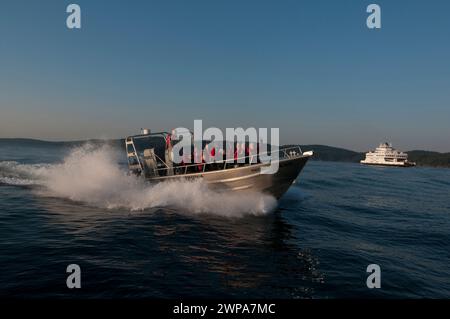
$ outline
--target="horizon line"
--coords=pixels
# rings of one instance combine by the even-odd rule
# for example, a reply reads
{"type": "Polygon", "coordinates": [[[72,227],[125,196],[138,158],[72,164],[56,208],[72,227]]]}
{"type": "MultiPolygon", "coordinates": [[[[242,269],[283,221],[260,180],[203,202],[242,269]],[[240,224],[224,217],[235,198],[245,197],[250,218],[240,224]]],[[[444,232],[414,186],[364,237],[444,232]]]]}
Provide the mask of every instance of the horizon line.
{"type": "MultiPolygon", "coordinates": [[[[125,137],[117,138],[99,138],[77,139],[53,140],[49,140],[37,138],[13,137],[0,137],[0,140],[24,140],[40,142],[49,143],[79,143],[93,141],[115,141],[125,139],[125,137]]],[[[311,143],[307,144],[298,144],[296,145],[311,146],[323,146],[345,150],[350,151],[357,153],[364,153],[367,151],[359,151],[343,147],[338,146],[334,146],[326,144],[320,144],[311,143]]],[[[415,151],[431,152],[433,153],[444,154],[449,154],[450,151],[437,151],[422,149],[413,149],[408,151],[403,151],[407,153],[415,151]]],[[[286,145],[294,145],[291,143],[287,143],[289,144],[283,144],[279,146],[286,145]]]]}

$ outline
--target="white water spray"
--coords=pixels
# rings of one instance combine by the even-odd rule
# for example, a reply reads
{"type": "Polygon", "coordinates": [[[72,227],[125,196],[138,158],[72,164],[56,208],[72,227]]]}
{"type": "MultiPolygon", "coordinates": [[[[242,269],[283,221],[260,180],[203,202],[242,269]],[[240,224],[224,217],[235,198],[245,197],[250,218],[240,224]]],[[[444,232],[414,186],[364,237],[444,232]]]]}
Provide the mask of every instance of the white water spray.
{"type": "Polygon", "coordinates": [[[43,195],[65,198],[104,208],[125,208],[134,211],[157,207],[172,207],[181,212],[217,214],[227,216],[257,215],[269,212],[275,207],[276,202],[273,197],[261,194],[220,193],[210,190],[203,181],[185,181],[167,182],[151,185],[138,178],[129,175],[118,166],[118,160],[119,153],[109,146],[95,146],[87,144],[74,150],[59,164],[39,164],[29,165],[12,162],[0,162],[0,182],[9,184],[24,185],[36,184],[44,187],[43,195]]]}

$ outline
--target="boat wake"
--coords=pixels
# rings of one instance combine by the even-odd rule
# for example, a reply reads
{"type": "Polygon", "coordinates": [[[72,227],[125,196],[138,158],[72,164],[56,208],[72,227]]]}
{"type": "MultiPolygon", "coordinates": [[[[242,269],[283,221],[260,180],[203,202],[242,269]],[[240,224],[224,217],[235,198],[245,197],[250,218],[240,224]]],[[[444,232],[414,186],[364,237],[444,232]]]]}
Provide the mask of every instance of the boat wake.
{"type": "Polygon", "coordinates": [[[226,216],[258,215],[268,213],[276,207],[276,200],[271,196],[262,194],[236,193],[218,193],[209,189],[203,181],[185,181],[167,182],[151,185],[136,177],[128,174],[118,164],[119,154],[117,150],[107,145],[102,146],[87,144],[80,147],[74,148],[65,158],[62,163],[54,164],[23,164],[12,161],[6,161],[0,162],[0,183],[11,185],[30,186],[35,186],[35,192],[41,196],[49,196],[63,198],[81,202],[94,206],[108,209],[123,208],[135,211],[158,207],[170,207],[182,212],[197,213],[208,213],[226,216]]]}

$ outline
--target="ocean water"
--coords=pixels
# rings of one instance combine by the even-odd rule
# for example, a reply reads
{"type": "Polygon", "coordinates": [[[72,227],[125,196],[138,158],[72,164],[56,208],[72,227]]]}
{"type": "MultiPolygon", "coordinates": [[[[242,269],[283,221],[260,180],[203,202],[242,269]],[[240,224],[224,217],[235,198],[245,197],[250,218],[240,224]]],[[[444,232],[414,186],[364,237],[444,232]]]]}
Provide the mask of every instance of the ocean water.
{"type": "Polygon", "coordinates": [[[269,195],[222,195],[211,192],[202,183],[173,183],[150,186],[126,174],[122,150],[106,145],[81,145],[37,143],[33,142],[13,143],[3,140],[0,145],[0,297],[39,298],[165,298],[188,297],[290,298],[450,298],[450,169],[418,168],[405,169],[362,166],[358,164],[309,161],[298,180],[277,204],[269,195]],[[66,266],[77,263],[81,268],[81,289],[67,289],[66,284],[66,266]],[[366,284],[368,264],[378,264],[381,269],[381,289],[368,289],[366,284]]]}

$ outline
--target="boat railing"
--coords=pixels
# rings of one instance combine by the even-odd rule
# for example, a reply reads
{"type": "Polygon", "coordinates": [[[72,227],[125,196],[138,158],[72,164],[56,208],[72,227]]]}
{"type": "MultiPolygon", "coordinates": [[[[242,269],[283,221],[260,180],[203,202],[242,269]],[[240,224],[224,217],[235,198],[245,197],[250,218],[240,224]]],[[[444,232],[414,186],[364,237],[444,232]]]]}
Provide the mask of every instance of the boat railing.
{"type": "Polygon", "coordinates": [[[182,175],[192,173],[198,173],[210,171],[226,170],[227,169],[254,165],[257,164],[265,164],[260,161],[261,156],[270,156],[274,153],[278,153],[278,160],[288,159],[298,157],[303,155],[303,153],[300,146],[291,146],[287,147],[283,147],[271,152],[269,151],[257,154],[258,153],[236,158],[215,160],[210,162],[183,164],[178,164],[169,168],[165,162],[166,167],[159,168],[151,170],[154,176],[170,176],[169,171],[173,169],[173,175],[182,175]]]}

